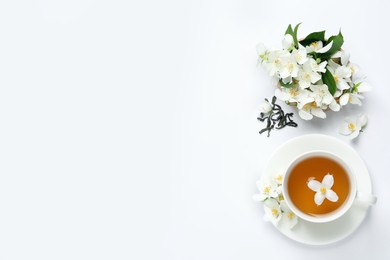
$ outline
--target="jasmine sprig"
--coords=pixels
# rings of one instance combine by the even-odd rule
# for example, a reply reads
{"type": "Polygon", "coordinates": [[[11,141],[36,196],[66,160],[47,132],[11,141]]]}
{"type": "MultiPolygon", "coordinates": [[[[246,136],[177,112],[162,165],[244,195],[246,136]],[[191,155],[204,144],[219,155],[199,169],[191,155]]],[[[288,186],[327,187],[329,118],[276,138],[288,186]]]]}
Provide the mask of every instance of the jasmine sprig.
{"type": "Polygon", "coordinates": [[[269,137],[271,130],[276,129],[281,129],[286,126],[297,127],[297,123],[292,120],[293,113],[285,113],[280,105],[276,104],[276,99],[275,95],[270,103],[268,99],[265,99],[265,102],[261,106],[262,111],[257,119],[262,122],[266,121],[267,124],[266,127],[259,131],[260,134],[267,132],[267,137],[269,137]]]}
{"type": "MultiPolygon", "coordinates": [[[[259,44],[257,47],[259,62],[266,70],[268,74],[278,80],[277,88],[275,91],[275,96],[289,105],[295,106],[298,110],[298,115],[305,120],[310,120],[315,117],[324,119],[327,116],[325,112],[331,110],[336,112],[341,110],[345,106],[349,104],[362,105],[363,93],[372,89],[365,81],[365,77],[361,72],[358,66],[350,61],[350,56],[348,52],[342,49],[344,42],[344,38],[341,32],[328,38],[325,35],[325,31],[313,32],[303,38],[298,37],[299,24],[294,27],[289,24],[282,41],[282,48],[278,49],[269,49],[263,44],[259,44]]],[[[267,127],[261,131],[268,131],[268,133],[278,125],[272,125],[272,118],[276,119],[275,115],[274,117],[264,119],[267,123],[267,127]]]]}

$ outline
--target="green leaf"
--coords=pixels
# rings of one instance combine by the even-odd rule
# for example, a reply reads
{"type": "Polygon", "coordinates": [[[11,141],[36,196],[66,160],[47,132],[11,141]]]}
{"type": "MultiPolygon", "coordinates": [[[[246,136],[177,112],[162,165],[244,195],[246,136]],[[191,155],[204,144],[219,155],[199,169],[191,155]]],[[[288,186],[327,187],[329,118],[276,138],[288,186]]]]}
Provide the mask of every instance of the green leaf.
{"type": "Polygon", "coordinates": [[[293,33],[292,37],[293,36],[294,43],[297,48],[298,48],[298,41],[297,37],[298,29],[301,23],[300,23],[296,25],[294,29],[293,33]]]}
{"type": "Polygon", "coordinates": [[[322,41],[325,42],[325,31],[321,31],[319,32],[314,32],[310,34],[305,38],[299,42],[304,46],[307,46],[314,42],[318,41],[322,41]]]}
{"type": "Polygon", "coordinates": [[[342,46],[344,42],[344,39],[342,34],[341,31],[340,31],[338,35],[330,37],[327,42],[328,45],[331,42],[333,42],[333,44],[331,48],[325,53],[321,54],[320,52],[318,56],[323,60],[327,60],[331,58],[331,56],[341,49],[342,46]]]}
{"type": "Polygon", "coordinates": [[[322,80],[328,87],[329,92],[330,92],[333,96],[337,89],[337,86],[334,78],[331,72],[327,69],[326,69],[325,73],[322,74],[322,80]]]}
{"type": "Polygon", "coordinates": [[[293,37],[294,43],[295,46],[298,47],[298,43],[297,36],[298,29],[301,23],[297,24],[294,28],[294,29],[293,31],[292,27],[290,23],[285,33],[285,35],[289,34],[293,37]]]}
{"type": "Polygon", "coordinates": [[[294,34],[292,27],[290,23],[285,33],[286,34],[284,35],[289,34],[293,36],[293,32],[294,34]]]}
{"type": "Polygon", "coordinates": [[[279,80],[280,85],[283,87],[287,88],[291,88],[293,85],[292,81],[291,83],[285,83],[281,80],[279,80]]]}

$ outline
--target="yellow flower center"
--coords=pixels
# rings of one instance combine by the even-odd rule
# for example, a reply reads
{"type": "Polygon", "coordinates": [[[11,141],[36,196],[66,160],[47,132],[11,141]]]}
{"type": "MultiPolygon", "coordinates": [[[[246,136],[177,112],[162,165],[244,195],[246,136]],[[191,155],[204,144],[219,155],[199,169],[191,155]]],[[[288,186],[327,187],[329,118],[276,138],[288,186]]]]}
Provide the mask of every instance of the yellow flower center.
{"type": "Polygon", "coordinates": [[[279,194],[278,198],[280,202],[281,201],[285,199],[284,198],[282,194],[279,194]]]}
{"type": "Polygon", "coordinates": [[[292,70],[293,72],[294,66],[292,63],[289,63],[288,66],[288,70],[291,74],[292,70]]]}
{"type": "Polygon", "coordinates": [[[323,196],[326,192],[326,188],[325,187],[321,187],[320,190],[321,194],[323,194],[323,196]]]}
{"type": "Polygon", "coordinates": [[[303,76],[303,79],[306,81],[311,81],[310,74],[306,72],[305,72],[303,76]]]}
{"type": "Polygon", "coordinates": [[[295,57],[297,61],[301,60],[302,56],[300,53],[297,53],[295,57]]]}
{"type": "Polygon", "coordinates": [[[271,211],[271,214],[275,217],[279,215],[279,211],[276,209],[274,207],[271,211]]]}
{"type": "Polygon", "coordinates": [[[288,218],[291,219],[294,217],[294,213],[292,212],[288,212],[287,215],[288,218]]]}
{"type": "Polygon", "coordinates": [[[271,189],[271,187],[270,186],[266,186],[266,188],[265,186],[263,190],[264,192],[265,193],[269,193],[271,189]]]}
{"type": "Polygon", "coordinates": [[[276,178],[277,181],[280,182],[283,180],[283,176],[282,175],[278,175],[276,178]]]}
{"type": "Polygon", "coordinates": [[[291,88],[290,87],[289,92],[292,97],[294,97],[298,96],[298,88],[291,88]]]}
{"type": "Polygon", "coordinates": [[[309,110],[313,108],[316,108],[317,106],[315,102],[310,102],[312,103],[308,103],[303,106],[304,111],[305,110],[309,110]]]}
{"type": "Polygon", "coordinates": [[[318,42],[314,42],[310,44],[312,45],[311,46],[316,49],[317,49],[318,45],[318,42]]]}
{"type": "Polygon", "coordinates": [[[336,83],[336,85],[339,81],[339,80],[338,76],[333,76],[336,83]]]}
{"type": "Polygon", "coordinates": [[[350,94],[348,101],[350,104],[352,101],[352,96],[350,94]]]}
{"type": "Polygon", "coordinates": [[[348,124],[348,129],[351,129],[349,130],[354,131],[356,128],[355,124],[351,123],[348,124]]]}

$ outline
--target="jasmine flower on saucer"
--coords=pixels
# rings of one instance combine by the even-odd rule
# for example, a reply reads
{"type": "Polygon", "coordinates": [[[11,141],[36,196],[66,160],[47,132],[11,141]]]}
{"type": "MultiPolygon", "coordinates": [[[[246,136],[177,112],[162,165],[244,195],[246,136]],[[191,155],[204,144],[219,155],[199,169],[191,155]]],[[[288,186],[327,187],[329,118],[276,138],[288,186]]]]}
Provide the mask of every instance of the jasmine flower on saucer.
{"type": "Polygon", "coordinates": [[[368,120],[367,115],[363,114],[356,117],[349,117],[345,118],[344,123],[340,126],[339,131],[340,134],[347,136],[349,136],[351,140],[357,137],[360,133],[366,127],[368,120]]]}
{"type": "Polygon", "coordinates": [[[267,221],[271,221],[275,226],[278,225],[278,224],[282,217],[282,214],[280,206],[276,199],[269,199],[264,202],[264,206],[265,214],[264,219],[267,221]]]}
{"type": "Polygon", "coordinates": [[[319,206],[322,204],[325,198],[335,203],[338,199],[338,195],[332,190],[331,189],[334,183],[334,179],[332,175],[329,173],[324,176],[322,182],[320,182],[314,179],[312,179],[308,182],[308,186],[312,191],[316,192],[314,198],[315,203],[319,206]]]}
{"type": "Polygon", "coordinates": [[[277,183],[278,187],[280,184],[281,186],[283,181],[284,175],[282,173],[277,173],[272,176],[273,180],[277,183]]]}
{"type": "Polygon", "coordinates": [[[260,192],[259,194],[255,194],[252,198],[256,201],[264,201],[271,198],[278,198],[279,195],[277,189],[278,191],[278,185],[274,182],[269,181],[265,183],[263,183],[260,181],[259,180],[256,184],[260,192]]]}
{"type": "Polygon", "coordinates": [[[291,210],[287,205],[287,204],[283,199],[280,203],[280,208],[282,212],[282,219],[281,221],[288,223],[288,225],[290,229],[294,227],[298,222],[298,218],[291,210]]]}
{"type": "Polygon", "coordinates": [[[263,202],[264,212],[265,210],[264,220],[272,222],[276,227],[281,221],[287,224],[289,228],[294,227],[298,221],[298,217],[290,210],[285,201],[282,192],[282,185],[284,174],[279,172],[275,172],[264,179],[255,183],[260,191],[260,194],[255,194],[253,197],[254,200],[263,202]]]}

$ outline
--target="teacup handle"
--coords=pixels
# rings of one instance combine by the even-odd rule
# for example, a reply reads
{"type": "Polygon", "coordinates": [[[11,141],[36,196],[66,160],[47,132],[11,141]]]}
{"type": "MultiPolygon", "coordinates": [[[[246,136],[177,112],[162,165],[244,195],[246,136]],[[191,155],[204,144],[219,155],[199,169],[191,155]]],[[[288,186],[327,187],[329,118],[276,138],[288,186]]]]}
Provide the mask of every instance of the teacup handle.
{"type": "Polygon", "coordinates": [[[375,195],[369,194],[363,192],[357,191],[356,198],[358,200],[370,206],[375,205],[377,201],[377,197],[375,195]]]}

